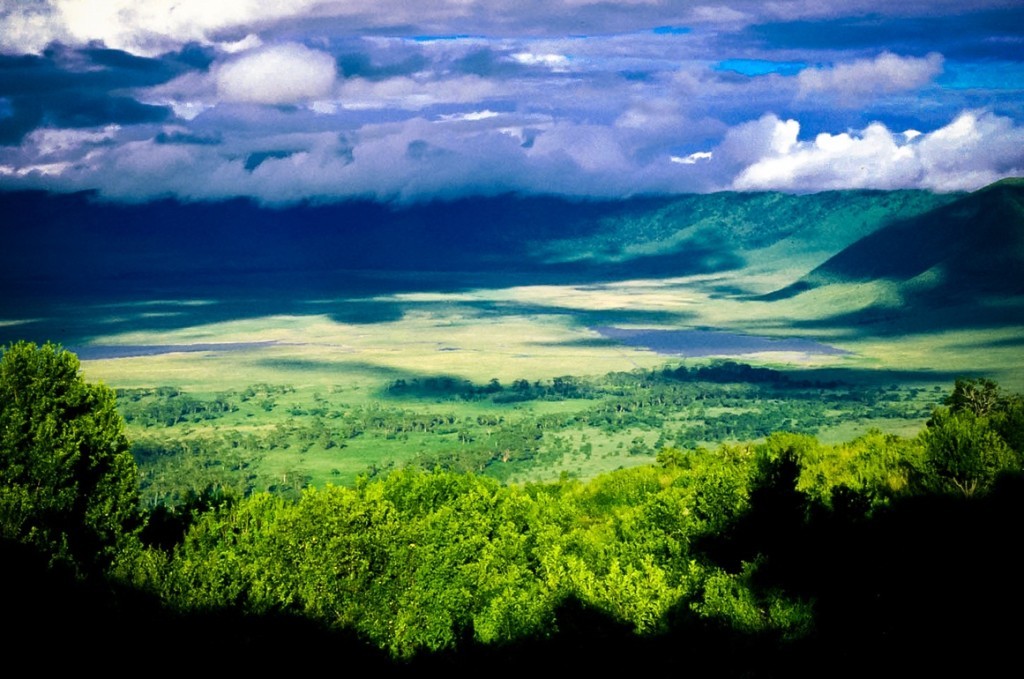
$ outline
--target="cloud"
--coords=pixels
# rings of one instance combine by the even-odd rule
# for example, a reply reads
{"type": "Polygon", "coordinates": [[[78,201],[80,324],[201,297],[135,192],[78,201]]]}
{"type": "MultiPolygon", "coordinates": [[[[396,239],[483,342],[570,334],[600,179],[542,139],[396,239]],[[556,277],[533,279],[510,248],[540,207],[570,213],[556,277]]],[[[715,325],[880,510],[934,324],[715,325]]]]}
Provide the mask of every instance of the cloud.
{"type": "MultiPolygon", "coordinates": [[[[99,41],[110,47],[152,56],[172,51],[188,43],[231,46],[252,33],[263,39],[285,36],[298,28],[314,28],[322,34],[357,33],[367,34],[396,29],[412,35],[432,34],[549,35],[615,33],[646,30],[659,26],[704,26],[725,29],[768,21],[820,20],[838,16],[871,17],[921,17],[964,12],[963,0],[906,0],[896,3],[873,0],[704,0],[700,4],[646,0],[612,3],[605,0],[554,0],[542,3],[513,0],[423,0],[413,3],[403,0],[291,0],[285,3],[254,0],[39,0],[8,3],[0,10],[0,51],[38,53],[54,41],[77,46],[99,41]]],[[[973,0],[969,10],[1007,9],[1008,0],[973,0]]]]}
{"type": "Polygon", "coordinates": [[[361,78],[350,78],[343,81],[337,90],[337,103],[339,107],[354,110],[394,109],[415,111],[439,104],[463,104],[480,102],[490,97],[503,96],[503,90],[496,82],[473,75],[438,78],[432,76],[416,77],[401,76],[384,80],[369,80],[361,78]]]}
{"type": "Polygon", "coordinates": [[[438,119],[441,121],[449,122],[476,121],[485,120],[501,116],[497,112],[486,109],[479,111],[474,111],[465,113],[447,114],[440,115],[438,119]]]}
{"type": "Polygon", "coordinates": [[[702,161],[708,161],[714,158],[713,152],[707,151],[702,152],[695,152],[683,157],[679,156],[670,156],[670,162],[685,165],[694,165],[702,161]]]}
{"type": "MultiPolygon", "coordinates": [[[[920,133],[915,130],[895,134],[881,123],[874,123],[859,132],[817,135],[813,141],[797,141],[795,134],[786,133],[787,143],[780,145],[763,141],[761,147],[769,149],[764,155],[741,171],[733,182],[733,188],[740,190],[777,190],[805,192],[849,188],[891,189],[912,187],[943,191],[972,190],[1007,176],[1024,174],[1024,128],[1015,125],[1011,119],[986,112],[967,111],[947,125],[928,133],[920,133]]],[[[799,130],[798,122],[769,117],[757,128],[748,130],[778,140],[780,129],[799,130]]]]}
{"type": "Polygon", "coordinates": [[[336,65],[333,57],[327,53],[311,49],[302,45],[292,43],[273,46],[247,53],[218,67],[215,74],[217,93],[222,101],[276,105],[298,103],[324,97],[331,93],[336,79],[336,65]]]}
{"type": "Polygon", "coordinates": [[[900,56],[885,51],[874,59],[861,59],[825,68],[808,68],[800,71],[797,77],[800,97],[807,97],[822,94],[835,95],[851,104],[856,103],[864,97],[917,89],[929,84],[943,70],[943,56],[933,52],[922,58],[900,56]]]}
{"type": "Polygon", "coordinates": [[[1024,175],[1024,127],[1016,125],[1008,118],[985,112],[965,112],[950,124],[931,133],[913,138],[924,173],[923,186],[944,191],[977,188],[1003,177],[1024,175]]]}
{"type": "Polygon", "coordinates": [[[773,114],[766,114],[757,120],[743,123],[729,130],[726,134],[723,141],[716,151],[716,157],[737,167],[742,167],[759,161],[767,157],[781,157],[786,155],[797,143],[800,126],[796,119],[783,121],[773,114]]]}
{"type": "Polygon", "coordinates": [[[15,163],[0,163],[0,174],[19,178],[30,177],[46,178],[51,177],[59,177],[75,167],[85,164],[100,154],[103,148],[113,148],[115,139],[123,129],[117,125],[108,125],[102,128],[77,129],[39,128],[27,135],[23,142],[21,157],[29,160],[15,163]]]}
{"type": "Polygon", "coordinates": [[[927,7],[927,1],[872,3],[868,0],[843,4],[827,2],[816,3],[823,11],[817,15],[794,13],[780,15],[777,21],[763,21],[747,27],[744,33],[768,49],[844,51],[865,52],[886,44],[891,51],[916,54],[938,49],[949,59],[1013,59],[1020,51],[1020,28],[1024,19],[1024,7],[1018,2],[935,2],[927,7]]]}
{"type": "Polygon", "coordinates": [[[511,58],[518,63],[529,66],[542,66],[547,68],[554,72],[564,72],[568,71],[570,61],[565,55],[552,53],[544,53],[538,54],[530,52],[519,52],[511,55],[511,58]]]}
{"type": "MultiPolygon", "coordinates": [[[[293,0],[288,3],[270,3],[257,0],[234,0],[230,2],[216,2],[208,0],[147,0],[141,3],[134,0],[43,0],[39,2],[19,2],[0,16],[0,50],[21,52],[39,52],[54,41],[72,45],[85,45],[96,42],[137,54],[152,56],[175,50],[188,43],[217,44],[219,36],[232,33],[243,27],[270,23],[302,16],[316,8],[317,0],[293,0]]],[[[230,45],[238,40],[233,40],[224,41],[230,45]]]]}
{"type": "Polygon", "coordinates": [[[109,127],[92,130],[49,130],[33,133],[19,149],[0,153],[0,188],[96,189],[113,200],[145,200],[171,194],[186,199],[219,199],[245,194],[270,203],[367,197],[385,200],[415,200],[512,192],[615,198],[645,193],[672,193],[728,189],[806,191],[849,188],[971,190],[1003,177],[1024,173],[1024,129],[1009,119],[987,112],[967,111],[940,128],[914,136],[895,132],[878,122],[855,132],[821,133],[811,140],[799,140],[799,122],[770,115],[733,127],[715,148],[683,155],[664,153],[656,159],[634,156],[613,127],[573,123],[513,113],[423,118],[365,125],[343,134],[333,131],[253,137],[244,129],[213,138],[187,137],[183,125],[157,129],[142,139],[137,130],[109,127]]]}
{"type": "Polygon", "coordinates": [[[1024,34],[995,26],[1024,12],[992,11],[983,22],[977,10],[949,2],[858,0],[703,0],[699,3],[651,2],[464,0],[299,0],[295,3],[195,0],[41,0],[5,4],[0,0],[0,52],[43,50],[39,55],[0,56],[0,188],[96,189],[108,196],[134,200],[166,195],[203,199],[246,195],[269,201],[367,196],[408,199],[509,191],[604,197],[759,187],[804,191],[852,186],[969,186],[1020,168],[1018,127],[1024,116],[1019,96],[1020,54],[964,65],[950,41],[1024,46],[1024,34]],[[907,42],[897,35],[916,16],[930,16],[945,27],[957,23],[951,12],[964,12],[968,33],[907,42]],[[862,28],[853,42],[835,41],[841,27],[862,28]],[[820,28],[830,40],[813,37],[820,28]]]}
{"type": "Polygon", "coordinates": [[[215,105],[217,100],[216,82],[206,73],[192,72],[181,76],[167,83],[138,91],[136,95],[141,101],[153,105],[169,107],[179,119],[190,121],[215,105]]]}
{"type": "Polygon", "coordinates": [[[15,57],[0,55],[0,96],[5,102],[6,115],[0,117],[0,144],[18,143],[27,134],[37,127],[92,127],[110,123],[124,124],[156,122],[168,117],[169,111],[163,107],[144,104],[125,94],[125,88],[151,85],[166,81],[186,68],[175,55],[163,60],[145,59],[114,50],[91,48],[76,50],[58,47],[47,51],[44,55],[15,57]]]}
{"type": "MultiPolygon", "coordinates": [[[[337,58],[343,75],[348,78],[357,77],[372,80],[381,80],[404,75],[408,76],[428,69],[429,63],[427,59],[421,52],[417,51],[410,53],[401,50],[401,57],[396,60],[390,52],[397,51],[393,49],[395,41],[387,41],[387,45],[376,56],[385,58],[384,63],[375,63],[369,54],[364,52],[346,53],[337,58]]],[[[375,41],[366,41],[362,47],[373,46],[375,41]]],[[[422,45],[416,45],[416,48],[422,49],[422,45]]]]}
{"type": "Polygon", "coordinates": [[[676,128],[685,120],[680,102],[676,98],[662,97],[658,98],[650,97],[644,97],[632,102],[630,106],[615,121],[616,127],[638,130],[664,130],[676,128]]]}
{"type": "Polygon", "coordinates": [[[76,152],[83,147],[106,143],[114,139],[117,133],[121,128],[116,125],[109,125],[102,129],[90,130],[62,129],[40,129],[35,131],[29,136],[28,143],[33,145],[41,158],[60,156],[65,157],[70,153],[76,152]]]}
{"type": "Polygon", "coordinates": [[[252,50],[261,47],[263,44],[262,40],[254,33],[249,33],[242,40],[222,42],[218,44],[219,49],[226,53],[232,54],[252,50]]]}

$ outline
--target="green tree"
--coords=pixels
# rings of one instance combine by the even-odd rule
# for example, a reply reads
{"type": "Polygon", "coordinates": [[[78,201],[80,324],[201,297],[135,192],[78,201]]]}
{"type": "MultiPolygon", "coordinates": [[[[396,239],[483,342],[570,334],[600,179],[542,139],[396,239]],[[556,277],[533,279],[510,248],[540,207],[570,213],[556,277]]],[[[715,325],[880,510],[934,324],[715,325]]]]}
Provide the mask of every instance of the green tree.
{"type": "Polygon", "coordinates": [[[80,363],[75,355],[49,343],[39,348],[33,343],[21,342],[2,349],[0,356],[0,532],[4,538],[30,544],[50,554],[53,560],[69,562],[80,569],[109,564],[119,545],[139,527],[137,469],[123,431],[123,420],[116,411],[114,392],[105,386],[87,384],[79,373],[80,363]]]}
{"type": "Polygon", "coordinates": [[[924,447],[925,472],[931,482],[943,489],[960,491],[967,498],[987,489],[999,474],[1014,468],[1016,460],[1013,453],[998,433],[991,428],[987,418],[976,416],[971,409],[956,411],[938,407],[921,436],[924,447]]]}
{"type": "Polygon", "coordinates": [[[1000,408],[990,417],[990,424],[999,434],[1011,449],[1015,451],[1019,457],[1024,455],[1024,395],[1014,394],[1004,398],[1000,408]]]}
{"type": "Polygon", "coordinates": [[[983,378],[977,379],[957,379],[953,391],[944,401],[952,413],[969,412],[979,417],[988,416],[999,406],[1002,400],[998,386],[994,381],[983,378]]]}

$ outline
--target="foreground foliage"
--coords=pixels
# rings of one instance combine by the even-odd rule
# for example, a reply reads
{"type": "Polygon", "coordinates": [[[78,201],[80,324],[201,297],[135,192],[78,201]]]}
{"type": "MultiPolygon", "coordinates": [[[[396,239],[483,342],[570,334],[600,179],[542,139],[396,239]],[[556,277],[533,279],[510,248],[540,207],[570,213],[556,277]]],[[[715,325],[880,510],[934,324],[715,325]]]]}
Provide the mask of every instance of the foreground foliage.
{"type": "Polygon", "coordinates": [[[264,493],[222,504],[198,517],[171,553],[161,576],[150,583],[168,602],[187,611],[239,606],[255,613],[294,612],[352,630],[399,657],[456,647],[468,637],[482,643],[509,643],[525,638],[548,638],[561,632],[557,612],[567,601],[578,601],[643,634],[665,633],[681,613],[744,632],[797,641],[815,630],[815,593],[781,585],[764,586],[765,575],[778,566],[771,556],[794,546],[772,542],[821,521],[863,521],[886,515],[898,503],[935,492],[958,496],[983,496],[1003,473],[1021,470],[1020,452],[1012,450],[988,417],[1013,411],[1017,397],[1003,399],[989,416],[968,415],[956,407],[937,409],[928,428],[918,438],[906,439],[877,432],[831,447],[806,434],[776,433],[762,444],[690,449],[662,448],[656,464],[611,472],[586,483],[568,479],[555,483],[506,486],[488,478],[444,471],[397,470],[382,478],[364,479],[353,488],[306,489],[296,502],[264,493]],[[949,454],[942,441],[962,440],[963,448],[949,454]]]}
{"type": "Polygon", "coordinates": [[[56,559],[82,569],[109,563],[126,538],[131,537],[139,522],[137,472],[116,406],[113,391],[103,386],[87,384],[79,374],[79,362],[74,355],[49,344],[41,347],[21,342],[3,350],[0,371],[0,533],[4,537],[36,546],[56,559]]]}
{"type": "MultiPolygon", "coordinates": [[[[876,431],[841,445],[824,445],[807,433],[778,432],[758,444],[695,448],[661,447],[655,463],[604,474],[586,483],[567,478],[555,483],[503,485],[494,479],[451,471],[405,468],[344,487],[307,488],[294,499],[262,492],[240,497],[215,486],[151,513],[144,531],[135,522],[138,499],[135,472],[109,390],[82,383],[74,357],[54,347],[19,344],[5,350],[0,368],[3,537],[61,561],[100,565],[110,578],[156,596],[167,608],[189,615],[234,611],[256,616],[297,616],[362,638],[398,659],[484,644],[492,649],[565,638],[579,626],[579,607],[650,640],[717,628],[741,640],[768,640],[773,648],[811,648],[848,655],[836,640],[854,638],[863,645],[900,645],[923,629],[943,643],[969,632],[956,617],[971,618],[979,635],[992,632],[976,614],[994,611],[995,602],[941,591],[954,573],[964,582],[1006,576],[1006,534],[1020,528],[1023,410],[1020,396],[1004,394],[986,381],[960,381],[917,438],[902,438],[876,431]]],[[[1009,585],[1004,595],[1015,602],[1019,589],[1009,585]]]]}

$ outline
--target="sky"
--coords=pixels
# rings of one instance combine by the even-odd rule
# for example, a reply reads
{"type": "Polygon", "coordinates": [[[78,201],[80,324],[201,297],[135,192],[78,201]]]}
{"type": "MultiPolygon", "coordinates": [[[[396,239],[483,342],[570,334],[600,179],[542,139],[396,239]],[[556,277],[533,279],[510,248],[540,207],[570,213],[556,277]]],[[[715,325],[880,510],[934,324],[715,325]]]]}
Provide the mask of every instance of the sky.
{"type": "Polygon", "coordinates": [[[0,0],[0,190],[94,191],[112,201],[215,200],[243,195],[271,205],[361,198],[405,202],[512,193],[594,198],[736,190],[807,192],[847,188],[973,190],[1004,177],[1024,175],[1024,3],[1019,0],[652,0],[293,0],[0,0]]]}

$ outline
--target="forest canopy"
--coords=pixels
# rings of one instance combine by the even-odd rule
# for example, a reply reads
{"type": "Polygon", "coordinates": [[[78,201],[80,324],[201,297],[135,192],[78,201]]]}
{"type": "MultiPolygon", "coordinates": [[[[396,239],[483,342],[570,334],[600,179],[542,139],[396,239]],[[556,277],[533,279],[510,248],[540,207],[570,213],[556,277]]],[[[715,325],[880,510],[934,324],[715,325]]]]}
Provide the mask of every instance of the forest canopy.
{"type": "Polygon", "coordinates": [[[831,446],[805,433],[777,432],[758,443],[689,448],[662,447],[656,463],[610,472],[587,482],[572,480],[514,485],[466,473],[401,468],[345,487],[306,488],[294,499],[262,492],[241,497],[214,486],[173,507],[140,508],[137,473],[111,389],[83,381],[76,356],[55,346],[20,343],[4,348],[0,368],[0,524],[5,543],[28,545],[55,563],[72,564],[80,575],[144,591],[181,616],[236,611],[247,616],[295,616],[350,635],[405,661],[433,653],[528,643],[556,644],[582,625],[620,626],[625,638],[698,639],[714,633],[721,644],[752,648],[834,650],[851,635],[880,650],[931,635],[929,643],[990,634],[1003,604],[1022,601],[1020,585],[1008,585],[999,602],[968,596],[952,601],[939,593],[947,578],[1009,578],[1005,536],[1019,530],[1024,409],[1021,398],[986,380],[960,380],[917,437],[905,438],[877,431],[831,446]],[[951,614],[962,614],[974,627],[944,625],[951,614]],[[949,553],[949,532],[959,536],[956,553],[949,553]]]}

